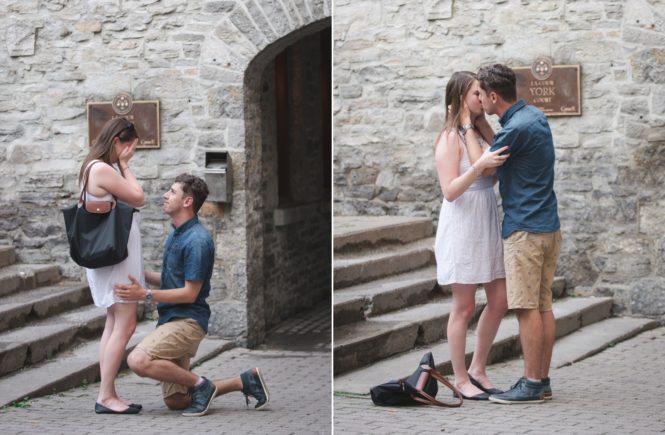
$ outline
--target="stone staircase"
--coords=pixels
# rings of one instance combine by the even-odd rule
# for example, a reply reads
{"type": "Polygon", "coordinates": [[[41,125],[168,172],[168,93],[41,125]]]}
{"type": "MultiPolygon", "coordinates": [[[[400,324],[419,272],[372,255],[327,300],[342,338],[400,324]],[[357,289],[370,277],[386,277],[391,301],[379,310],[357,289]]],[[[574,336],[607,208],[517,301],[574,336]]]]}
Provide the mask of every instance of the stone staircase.
{"type": "MultiPolygon", "coordinates": [[[[22,400],[52,393],[99,380],[98,345],[104,327],[106,310],[93,306],[87,283],[63,280],[56,265],[17,264],[17,256],[13,246],[0,246],[0,407],[22,400]]],[[[226,340],[206,339],[201,344],[195,363],[212,357],[234,345],[226,340]]],[[[143,320],[138,323],[136,331],[128,345],[128,352],[155,327],[155,320],[143,320]]],[[[141,318],[143,305],[139,309],[141,318]]]]}
{"type": "MultiPolygon", "coordinates": [[[[335,217],[334,292],[334,388],[336,392],[367,394],[372,386],[410,374],[425,351],[432,350],[439,370],[446,374],[452,373],[446,338],[446,328],[452,301],[449,288],[437,286],[433,247],[434,241],[432,220],[422,218],[383,217],[335,217]]],[[[657,322],[648,319],[610,318],[613,299],[605,297],[565,297],[565,279],[556,277],[553,285],[554,313],[557,320],[557,338],[553,358],[553,367],[574,363],[645,330],[657,326],[657,322]]],[[[502,322],[489,357],[491,364],[521,354],[517,318],[509,314],[502,322]]],[[[467,339],[467,361],[472,357],[475,323],[486,302],[480,288],[476,295],[476,311],[467,339]]]]}

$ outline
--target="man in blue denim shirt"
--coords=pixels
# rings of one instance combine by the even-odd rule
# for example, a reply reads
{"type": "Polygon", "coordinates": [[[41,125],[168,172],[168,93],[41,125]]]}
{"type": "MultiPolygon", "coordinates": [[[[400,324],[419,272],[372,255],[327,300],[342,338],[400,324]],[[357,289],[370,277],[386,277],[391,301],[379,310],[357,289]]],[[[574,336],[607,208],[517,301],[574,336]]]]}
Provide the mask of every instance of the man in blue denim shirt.
{"type": "Polygon", "coordinates": [[[481,89],[481,102],[486,113],[499,116],[502,129],[496,134],[492,143],[492,151],[509,145],[509,157],[503,165],[497,168],[504,218],[502,226],[508,307],[515,310],[519,323],[520,337],[525,361],[524,376],[507,392],[490,396],[490,400],[500,403],[538,403],[551,398],[552,392],[548,377],[555,335],[555,320],[552,311],[552,286],[561,240],[556,196],[553,189],[555,156],[552,136],[548,122],[544,114],[536,108],[525,104],[523,100],[516,101],[516,78],[514,72],[504,65],[497,64],[479,69],[478,78],[481,89]]]}
{"type": "Polygon", "coordinates": [[[188,174],[180,174],[165,195],[163,209],[171,218],[173,229],[166,240],[161,273],[145,270],[146,281],[151,285],[159,286],[160,290],[143,289],[135,278],[130,275],[131,285],[117,285],[114,290],[118,296],[127,300],[144,300],[157,302],[159,317],[156,330],[141,341],[129,355],[127,361],[130,368],[139,376],[152,378],[161,381],[164,401],[170,409],[183,410],[183,416],[200,416],[205,414],[215,396],[233,391],[241,391],[257,400],[256,409],[263,409],[269,402],[268,391],[258,368],[247,370],[238,377],[211,381],[195,374],[189,370],[189,360],[196,355],[199,344],[207,332],[210,312],[206,299],[209,294],[214,261],[214,245],[211,235],[199,222],[197,214],[208,194],[208,187],[202,179],[188,174]]]}

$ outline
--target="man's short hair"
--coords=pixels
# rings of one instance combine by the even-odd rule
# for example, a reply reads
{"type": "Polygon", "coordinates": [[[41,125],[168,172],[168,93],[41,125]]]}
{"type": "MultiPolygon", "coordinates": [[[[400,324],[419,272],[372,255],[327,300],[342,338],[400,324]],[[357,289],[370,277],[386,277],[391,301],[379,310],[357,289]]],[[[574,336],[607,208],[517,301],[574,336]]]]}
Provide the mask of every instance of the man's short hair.
{"type": "Polygon", "coordinates": [[[203,204],[209,193],[208,187],[204,180],[191,174],[184,173],[177,176],[175,180],[176,183],[180,183],[185,196],[191,196],[193,199],[193,207],[196,214],[203,204]]]}
{"type": "Polygon", "coordinates": [[[496,64],[480,68],[477,75],[480,87],[487,93],[492,92],[492,91],[499,95],[502,99],[508,102],[512,102],[516,100],[516,77],[514,71],[510,68],[501,64],[496,64]]]}

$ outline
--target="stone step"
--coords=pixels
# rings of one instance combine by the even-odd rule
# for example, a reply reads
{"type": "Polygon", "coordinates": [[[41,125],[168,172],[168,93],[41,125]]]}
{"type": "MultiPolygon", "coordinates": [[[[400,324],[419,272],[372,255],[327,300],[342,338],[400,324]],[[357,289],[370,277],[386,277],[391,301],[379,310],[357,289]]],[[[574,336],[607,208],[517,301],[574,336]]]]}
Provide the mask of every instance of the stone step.
{"type": "MultiPolygon", "coordinates": [[[[423,344],[430,343],[444,337],[451,306],[451,299],[441,299],[417,306],[402,305],[409,308],[370,317],[363,317],[357,322],[337,324],[338,309],[347,319],[352,315],[357,315],[353,310],[366,310],[367,299],[360,296],[353,297],[349,294],[349,300],[339,302],[343,308],[338,308],[337,294],[346,295],[347,290],[334,292],[335,301],[334,358],[335,373],[342,373],[423,344]]],[[[555,277],[552,288],[557,299],[565,292],[565,278],[555,277]]],[[[481,286],[476,293],[476,310],[473,321],[483,308],[486,301],[484,291],[481,286]]],[[[569,331],[579,327],[573,318],[571,323],[562,318],[562,331],[569,331]]],[[[601,312],[596,308],[584,316],[592,316],[598,314],[609,316],[610,303],[607,313],[601,312]]],[[[372,290],[371,285],[353,287],[348,291],[359,289],[359,293],[372,290]]],[[[396,300],[386,296],[388,302],[396,300]]],[[[398,308],[396,302],[391,308],[398,308]]],[[[445,289],[443,295],[450,294],[445,289]]],[[[384,298],[382,294],[378,293],[379,298],[384,298]]],[[[380,307],[391,307],[387,304],[380,307]]],[[[403,274],[407,277],[411,274],[403,274]]]]}
{"type": "MultiPolygon", "coordinates": [[[[334,328],[334,370],[336,374],[351,370],[411,349],[417,346],[434,342],[445,337],[448,320],[452,305],[452,298],[446,298],[437,301],[370,318],[366,321],[349,324],[334,328]]],[[[476,291],[476,308],[474,319],[479,315],[486,303],[484,291],[476,291]]]]}
{"type": "Polygon", "coordinates": [[[89,306],[68,312],[18,328],[0,334],[0,376],[47,359],[72,345],[78,340],[100,335],[103,329],[106,317],[106,310],[92,306],[89,306]]]}
{"type": "MultiPolygon", "coordinates": [[[[336,392],[345,392],[359,394],[369,394],[369,389],[374,386],[388,381],[410,375],[425,352],[432,351],[438,370],[447,375],[452,373],[448,346],[447,341],[443,340],[429,346],[408,351],[388,359],[377,361],[370,365],[335,377],[334,382],[334,388],[336,392]]],[[[554,302],[553,306],[557,327],[557,338],[574,331],[573,327],[580,328],[609,317],[612,304],[612,298],[588,297],[590,298],[568,298],[554,302]]],[[[488,365],[520,354],[519,329],[517,320],[514,315],[508,315],[501,323],[488,358],[488,365]]],[[[469,331],[466,347],[467,351],[466,355],[467,365],[471,359],[475,342],[475,335],[473,331],[469,331]]]]}
{"type": "Polygon", "coordinates": [[[14,264],[0,268],[0,298],[19,291],[33,289],[44,285],[55,284],[61,280],[59,269],[56,265],[34,264],[14,264]]]}
{"type": "Polygon", "coordinates": [[[16,293],[0,299],[0,332],[13,328],[21,327],[31,321],[42,319],[75,308],[91,304],[92,298],[87,284],[80,282],[60,282],[54,285],[16,293]]]}
{"type": "Polygon", "coordinates": [[[645,331],[656,328],[659,323],[655,320],[651,319],[624,317],[614,317],[584,327],[558,340],[554,348],[551,367],[556,368],[567,366],[592,356],[618,343],[633,337],[645,331]]]}
{"type": "MultiPolygon", "coordinates": [[[[92,383],[99,380],[99,340],[90,340],[75,348],[60,354],[55,358],[4,377],[0,379],[0,407],[23,400],[27,397],[32,398],[55,393],[80,386],[84,383],[92,383]]],[[[207,337],[201,342],[196,356],[191,362],[192,367],[215,356],[224,351],[234,347],[234,342],[225,340],[207,337]]],[[[125,356],[123,360],[123,368],[126,368],[126,355],[150,332],[155,328],[156,321],[143,321],[138,324],[135,332],[128,344],[125,356]]]]}
{"type": "Polygon", "coordinates": [[[0,267],[8,266],[9,265],[14,264],[16,260],[16,256],[14,247],[9,245],[2,245],[0,248],[0,267]]]}
{"type": "Polygon", "coordinates": [[[433,247],[435,238],[428,238],[401,245],[373,249],[359,254],[336,255],[334,261],[334,289],[339,289],[375,280],[429,266],[435,264],[433,247]]]}
{"type": "Polygon", "coordinates": [[[344,252],[354,250],[361,250],[368,247],[392,243],[406,243],[433,236],[433,223],[431,218],[421,218],[390,216],[336,216],[334,220],[334,246],[335,252],[344,252]]]}
{"type": "Polygon", "coordinates": [[[368,317],[375,316],[407,307],[427,302],[431,295],[450,295],[449,285],[439,291],[436,281],[436,267],[431,267],[425,268],[354,286],[334,292],[334,323],[336,327],[353,322],[364,320],[368,317]]]}

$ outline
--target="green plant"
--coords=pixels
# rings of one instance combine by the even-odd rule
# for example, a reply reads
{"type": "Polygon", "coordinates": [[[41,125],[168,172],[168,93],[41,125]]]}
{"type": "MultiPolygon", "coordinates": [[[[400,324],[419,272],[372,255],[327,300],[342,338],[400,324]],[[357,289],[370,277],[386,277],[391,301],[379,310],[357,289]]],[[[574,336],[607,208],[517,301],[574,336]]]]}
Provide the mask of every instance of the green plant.
{"type": "Polygon", "coordinates": [[[30,398],[27,396],[22,399],[23,400],[18,401],[14,401],[8,406],[15,408],[20,408],[24,409],[29,407],[31,406],[30,402],[30,398]]]}

